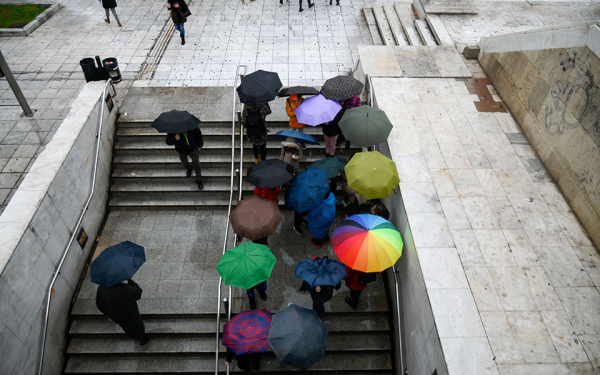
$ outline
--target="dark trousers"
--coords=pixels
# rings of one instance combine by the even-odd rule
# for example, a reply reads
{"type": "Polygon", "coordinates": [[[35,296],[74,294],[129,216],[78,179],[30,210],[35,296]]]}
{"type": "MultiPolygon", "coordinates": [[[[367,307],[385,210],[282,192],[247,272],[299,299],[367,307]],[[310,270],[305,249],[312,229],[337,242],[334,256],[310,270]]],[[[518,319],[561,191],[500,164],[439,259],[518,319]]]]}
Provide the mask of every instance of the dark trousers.
{"type": "Polygon", "coordinates": [[[145,327],[141,315],[138,315],[130,319],[122,321],[115,321],[123,330],[126,334],[132,337],[141,340],[146,340],[145,327]]]}
{"type": "Polygon", "coordinates": [[[267,151],[266,146],[266,144],[258,145],[257,144],[253,144],[253,148],[254,154],[255,159],[258,159],[260,155],[260,160],[266,160],[267,151]]]}
{"type": "MultiPolygon", "coordinates": [[[[312,0],[307,0],[309,7],[309,8],[313,6],[313,5],[311,1],[312,0]]],[[[302,0],[299,0],[299,7],[301,11],[302,9],[302,0]]]]}
{"type": "Polygon", "coordinates": [[[307,216],[308,212],[304,212],[298,213],[294,212],[294,227],[300,228],[301,224],[305,222],[306,222],[305,217],[307,216]]]}
{"type": "Polygon", "coordinates": [[[195,174],[195,181],[201,181],[201,169],[199,159],[199,150],[194,150],[189,154],[178,153],[181,162],[186,170],[191,170],[192,168],[188,160],[188,154],[192,160],[193,167],[195,174]]]}
{"type": "Polygon", "coordinates": [[[323,238],[319,239],[314,238],[316,239],[312,242],[316,245],[321,246],[325,243],[330,242],[330,238],[329,234],[326,234],[323,238]]]}
{"type": "Polygon", "coordinates": [[[254,300],[256,299],[254,291],[256,288],[256,291],[260,294],[265,293],[267,289],[267,282],[265,281],[251,288],[246,290],[246,293],[249,299],[250,300],[254,300]]]}
{"type": "Polygon", "coordinates": [[[350,296],[351,304],[356,307],[358,305],[360,296],[362,292],[362,290],[352,290],[351,288],[350,292],[350,296]]]}

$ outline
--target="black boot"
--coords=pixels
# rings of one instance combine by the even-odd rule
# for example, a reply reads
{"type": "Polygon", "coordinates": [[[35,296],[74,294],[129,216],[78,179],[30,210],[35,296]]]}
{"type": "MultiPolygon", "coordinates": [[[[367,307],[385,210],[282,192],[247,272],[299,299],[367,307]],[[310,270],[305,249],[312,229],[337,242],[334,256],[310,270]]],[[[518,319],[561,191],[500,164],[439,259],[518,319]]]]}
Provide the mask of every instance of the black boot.
{"type": "Polygon", "coordinates": [[[303,8],[300,7],[299,10],[299,12],[303,12],[303,8]]]}
{"type": "Polygon", "coordinates": [[[203,190],[204,187],[202,182],[203,181],[200,180],[196,181],[196,182],[199,190],[203,190]]]}
{"type": "Polygon", "coordinates": [[[185,45],[185,36],[181,36],[181,44],[184,45],[185,45]]]}
{"type": "Polygon", "coordinates": [[[309,0],[308,5],[309,3],[309,9],[313,7],[314,5],[314,3],[311,3],[309,0]]]}
{"type": "Polygon", "coordinates": [[[261,292],[263,293],[259,293],[260,296],[262,300],[266,300],[267,298],[267,296],[266,292],[261,292]]]}

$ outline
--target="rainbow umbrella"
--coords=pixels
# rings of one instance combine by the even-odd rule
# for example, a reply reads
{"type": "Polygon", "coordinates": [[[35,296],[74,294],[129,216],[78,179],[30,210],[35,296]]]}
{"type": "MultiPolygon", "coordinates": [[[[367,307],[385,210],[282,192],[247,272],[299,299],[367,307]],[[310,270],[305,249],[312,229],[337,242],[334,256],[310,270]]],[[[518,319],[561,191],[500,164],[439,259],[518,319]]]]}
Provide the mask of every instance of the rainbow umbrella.
{"type": "Polygon", "coordinates": [[[270,348],[267,339],[272,318],[272,314],[266,310],[263,309],[259,310],[248,310],[242,311],[223,326],[223,345],[238,355],[249,353],[259,353],[264,352],[270,348]]]}
{"type": "Polygon", "coordinates": [[[401,255],[403,246],[401,235],[392,223],[378,216],[367,214],[358,214],[344,219],[334,231],[332,242],[334,251],[341,261],[353,269],[364,272],[380,272],[394,265],[401,255]]]}

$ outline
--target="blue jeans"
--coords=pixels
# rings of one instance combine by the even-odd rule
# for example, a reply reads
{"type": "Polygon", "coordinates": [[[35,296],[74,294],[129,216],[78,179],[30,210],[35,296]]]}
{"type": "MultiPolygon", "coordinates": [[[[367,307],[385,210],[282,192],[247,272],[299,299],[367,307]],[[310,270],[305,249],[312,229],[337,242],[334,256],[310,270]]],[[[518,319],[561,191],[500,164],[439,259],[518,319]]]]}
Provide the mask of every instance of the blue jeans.
{"type": "Polygon", "coordinates": [[[180,36],[185,36],[184,24],[182,23],[180,24],[174,24],[174,28],[180,32],[180,36]]]}
{"type": "Polygon", "coordinates": [[[255,297],[254,290],[258,291],[260,293],[258,294],[266,292],[267,288],[267,282],[265,281],[247,290],[246,291],[249,300],[253,300],[257,299],[255,297]]]}

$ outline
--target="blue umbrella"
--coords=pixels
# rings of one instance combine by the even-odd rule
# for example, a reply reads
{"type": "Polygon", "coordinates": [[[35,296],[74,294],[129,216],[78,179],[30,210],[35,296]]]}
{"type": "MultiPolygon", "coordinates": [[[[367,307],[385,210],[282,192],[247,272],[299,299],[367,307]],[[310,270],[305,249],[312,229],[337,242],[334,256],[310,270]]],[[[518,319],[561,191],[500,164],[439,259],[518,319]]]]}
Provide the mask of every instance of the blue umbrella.
{"type": "Polygon", "coordinates": [[[319,145],[320,144],[318,140],[312,136],[308,134],[303,133],[299,131],[293,130],[283,130],[276,133],[276,135],[280,138],[284,140],[288,137],[292,137],[304,142],[305,143],[314,144],[319,145]]]}
{"type": "Polygon", "coordinates": [[[300,307],[294,304],[290,304],[285,309],[273,315],[270,329],[267,340],[278,360],[282,363],[294,366],[304,370],[324,357],[327,343],[328,331],[315,311],[300,307]]]}
{"type": "Polygon", "coordinates": [[[327,285],[335,286],[347,276],[346,266],[343,264],[328,258],[315,258],[311,259],[303,259],[295,266],[295,274],[297,278],[304,280],[309,283],[311,287],[327,285]]]}
{"type": "Polygon", "coordinates": [[[91,271],[91,281],[105,287],[110,287],[131,278],[139,269],[145,261],[145,253],[143,247],[128,241],[126,241],[110,247],[104,250],[92,263],[90,267],[91,271]]]}
{"type": "Polygon", "coordinates": [[[311,168],[317,168],[322,169],[327,171],[329,178],[333,178],[339,175],[343,171],[345,166],[349,161],[343,157],[335,156],[333,157],[327,157],[323,159],[317,161],[308,167],[311,168]]]}
{"type": "Polygon", "coordinates": [[[318,206],[323,200],[329,192],[329,184],[326,170],[315,168],[311,168],[299,173],[291,182],[286,190],[285,205],[296,212],[304,212],[318,206]]]}
{"type": "Polygon", "coordinates": [[[306,219],[308,222],[308,230],[318,239],[325,237],[329,232],[329,230],[335,219],[335,213],[336,211],[335,206],[337,202],[335,197],[331,192],[328,197],[321,202],[318,206],[310,210],[309,209],[309,214],[306,219]]]}

